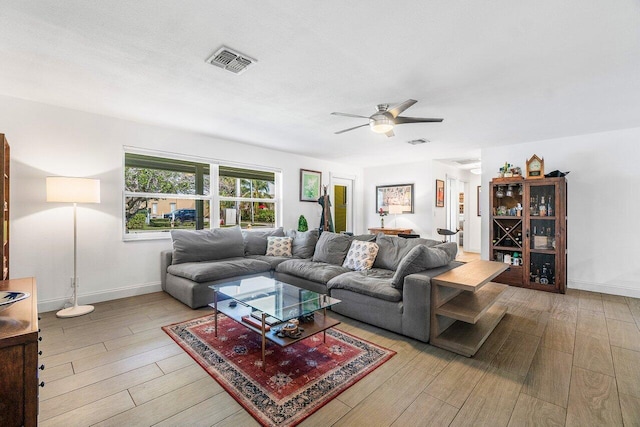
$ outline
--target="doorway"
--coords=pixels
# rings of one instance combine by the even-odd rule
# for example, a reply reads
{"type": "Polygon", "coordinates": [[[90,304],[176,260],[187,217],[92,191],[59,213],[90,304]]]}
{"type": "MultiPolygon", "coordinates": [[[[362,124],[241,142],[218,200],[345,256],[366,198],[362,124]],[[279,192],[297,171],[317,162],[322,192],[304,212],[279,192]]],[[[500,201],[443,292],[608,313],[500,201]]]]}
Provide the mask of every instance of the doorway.
{"type": "Polygon", "coordinates": [[[466,218],[468,214],[467,210],[468,202],[468,196],[468,183],[452,177],[447,177],[447,204],[447,228],[452,231],[461,230],[456,234],[451,236],[450,241],[456,241],[461,250],[464,248],[464,237],[466,218]]]}
{"type": "Polygon", "coordinates": [[[353,215],[353,179],[332,176],[331,181],[332,185],[331,189],[333,194],[333,204],[334,225],[336,233],[345,232],[354,232],[353,215]]]}

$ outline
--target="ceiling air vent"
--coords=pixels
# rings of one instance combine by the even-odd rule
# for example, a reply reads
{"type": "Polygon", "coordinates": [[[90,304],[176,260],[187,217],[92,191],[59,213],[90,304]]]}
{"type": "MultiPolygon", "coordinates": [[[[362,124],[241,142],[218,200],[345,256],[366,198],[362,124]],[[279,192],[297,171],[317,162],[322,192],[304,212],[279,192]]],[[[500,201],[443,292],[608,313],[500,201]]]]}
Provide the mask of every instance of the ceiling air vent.
{"type": "Polygon", "coordinates": [[[210,57],[206,62],[236,74],[242,74],[248,67],[257,62],[256,60],[229,48],[223,46],[210,57]]]}
{"type": "Polygon", "coordinates": [[[413,145],[417,145],[426,143],[430,142],[430,141],[423,138],[419,138],[421,139],[416,139],[408,141],[406,142],[409,144],[413,145]]]}
{"type": "Polygon", "coordinates": [[[468,159],[455,159],[451,161],[454,163],[458,163],[456,164],[464,166],[473,165],[481,162],[481,160],[476,158],[472,158],[468,159]]]}

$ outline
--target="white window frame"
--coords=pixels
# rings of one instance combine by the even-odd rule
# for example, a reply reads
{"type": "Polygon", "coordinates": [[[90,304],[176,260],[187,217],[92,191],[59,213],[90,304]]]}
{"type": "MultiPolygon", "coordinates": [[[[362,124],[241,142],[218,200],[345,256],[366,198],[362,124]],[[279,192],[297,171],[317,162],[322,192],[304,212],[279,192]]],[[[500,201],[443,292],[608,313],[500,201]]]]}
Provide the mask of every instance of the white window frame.
{"type": "Polygon", "coordinates": [[[122,180],[121,187],[123,191],[121,211],[122,219],[123,241],[134,241],[147,240],[170,239],[170,234],[167,230],[155,232],[135,233],[127,233],[125,210],[127,197],[137,196],[149,198],[195,200],[210,201],[210,211],[209,228],[219,228],[220,208],[220,201],[241,201],[270,203],[274,205],[275,213],[275,229],[282,225],[282,170],[270,167],[191,156],[175,153],[124,146],[122,161],[122,180]],[[162,193],[151,193],[124,191],[124,185],[125,155],[129,153],[145,155],[155,157],[188,161],[199,163],[208,163],[210,167],[210,195],[186,195],[162,193]],[[274,199],[230,197],[220,197],[218,193],[219,189],[219,166],[230,167],[269,172],[273,172],[275,179],[275,195],[274,199]]]}

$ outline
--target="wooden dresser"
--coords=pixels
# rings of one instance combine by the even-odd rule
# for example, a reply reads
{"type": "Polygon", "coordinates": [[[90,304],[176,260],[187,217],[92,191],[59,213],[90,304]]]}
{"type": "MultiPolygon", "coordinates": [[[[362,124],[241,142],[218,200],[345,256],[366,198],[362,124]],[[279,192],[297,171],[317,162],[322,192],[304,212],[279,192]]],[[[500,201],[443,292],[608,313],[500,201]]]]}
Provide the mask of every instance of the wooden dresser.
{"type": "Polygon", "coordinates": [[[0,426],[36,426],[38,411],[38,320],[36,285],[35,278],[23,278],[4,281],[0,281],[0,291],[19,291],[31,293],[31,297],[13,304],[10,308],[0,312],[0,426]]]}
{"type": "Polygon", "coordinates": [[[402,228],[368,228],[368,229],[371,234],[375,234],[382,233],[388,235],[408,234],[412,234],[412,229],[402,228]]]}

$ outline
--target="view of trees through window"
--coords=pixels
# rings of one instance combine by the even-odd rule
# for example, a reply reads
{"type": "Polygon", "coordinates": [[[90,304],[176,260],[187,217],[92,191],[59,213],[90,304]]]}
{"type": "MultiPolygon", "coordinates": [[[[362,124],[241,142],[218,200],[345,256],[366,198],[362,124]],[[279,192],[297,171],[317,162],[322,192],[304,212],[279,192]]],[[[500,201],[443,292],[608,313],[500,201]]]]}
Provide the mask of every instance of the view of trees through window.
{"type": "Polygon", "coordinates": [[[275,173],[220,166],[219,173],[219,189],[221,224],[225,226],[240,224],[242,228],[255,227],[274,227],[276,222],[275,205],[275,173]]]}
{"type": "Polygon", "coordinates": [[[275,227],[276,215],[275,172],[236,168],[221,165],[216,168],[211,164],[165,158],[129,153],[125,153],[124,180],[125,184],[124,213],[127,234],[166,231],[173,229],[202,229],[219,226],[226,227],[239,225],[243,228],[260,227],[275,227]],[[211,193],[211,170],[218,170],[218,191],[211,193]],[[219,204],[219,219],[211,223],[212,203],[219,204]]]}

